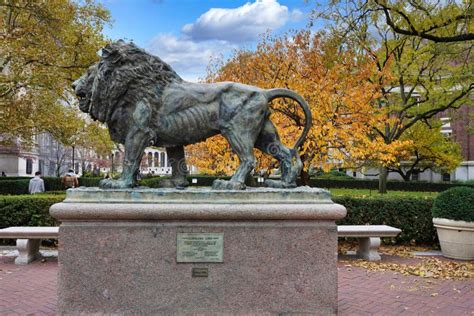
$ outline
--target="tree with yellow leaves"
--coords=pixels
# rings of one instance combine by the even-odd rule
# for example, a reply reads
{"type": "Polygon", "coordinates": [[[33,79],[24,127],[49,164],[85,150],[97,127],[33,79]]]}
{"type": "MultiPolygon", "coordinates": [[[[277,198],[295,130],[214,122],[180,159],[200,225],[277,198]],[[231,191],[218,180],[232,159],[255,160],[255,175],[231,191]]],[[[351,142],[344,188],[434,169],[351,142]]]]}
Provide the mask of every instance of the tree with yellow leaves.
{"type": "MultiPolygon", "coordinates": [[[[417,139],[408,139],[411,129],[421,123],[426,124],[446,111],[458,109],[462,106],[472,106],[472,92],[474,88],[474,67],[472,55],[474,44],[473,40],[460,40],[473,32],[466,29],[472,26],[472,17],[465,16],[473,6],[464,1],[458,4],[453,0],[442,4],[422,3],[418,1],[377,1],[339,0],[331,1],[328,9],[321,12],[315,12],[315,18],[323,17],[328,24],[326,28],[344,40],[345,44],[367,54],[381,73],[390,74],[377,76],[385,84],[380,84],[380,97],[377,106],[386,111],[386,118],[383,123],[374,125],[374,132],[389,145],[404,139],[415,143],[417,139]],[[387,13],[391,14],[392,23],[395,16],[400,28],[406,29],[410,20],[417,23],[412,25],[414,34],[399,33],[387,20],[387,13]],[[401,19],[406,9],[411,10],[407,20],[401,19]],[[423,30],[424,35],[431,34],[430,38],[420,35],[417,30],[423,30]],[[386,11],[393,9],[398,13],[394,14],[386,11]],[[435,24],[442,27],[431,29],[435,24]],[[419,4],[417,8],[412,8],[413,4],[419,4]],[[434,40],[433,36],[440,40],[434,40]],[[391,71],[387,72],[387,66],[391,71]]],[[[385,161],[375,161],[379,167],[379,192],[386,193],[386,187],[389,163],[385,161]]],[[[405,153],[399,153],[398,162],[405,153]]]]}
{"type": "Polygon", "coordinates": [[[423,172],[429,169],[439,172],[452,172],[461,163],[462,159],[460,145],[441,133],[441,122],[433,118],[429,124],[418,122],[404,133],[401,138],[403,140],[408,140],[411,142],[405,149],[404,154],[398,155],[396,162],[387,165],[388,171],[397,173],[406,181],[411,180],[412,173],[423,172]]]}
{"type": "MultiPolygon", "coordinates": [[[[284,87],[295,91],[304,97],[310,106],[314,124],[300,150],[300,154],[306,171],[310,166],[327,170],[335,166],[342,167],[355,166],[368,159],[376,159],[386,161],[395,161],[395,153],[404,145],[402,141],[387,144],[377,135],[372,133],[372,125],[381,124],[385,117],[384,108],[379,109],[374,105],[379,95],[381,81],[374,77],[382,75],[368,57],[340,44],[337,38],[318,33],[313,33],[309,30],[304,30],[277,37],[267,36],[261,39],[255,51],[239,50],[227,61],[214,61],[208,72],[206,82],[234,81],[266,88],[284,87]]],[[[199,144],[188,147],[190,162],[202,169],[227,174],[239,163],[222,137],[218,136],[199,144]]],[[[271,118],[279,130],[283,142],[287,145],[292,145],[301,132],[304,124],[304,115],[296,104],[286,99],[274,101],[271,105],[272,114],[271,118]]],[[[256,152],[258,160],[257,170],[265,169],[270,170],[278,166],[269,156],[256,152]]]]}
{"type": "Polygon", "coordinates": [[[71,138],[67,135],[74,135],[78,122],[84,123],[73,109],[70,84],[76,79],[94,62],[98,59],[97,52],[106,42],[101,32],[104,24],[111,20],[108,11],[91,0],[82,1],[62,0],[35,1],[29,0],[1,0],[0,5],[0,73],[0,112],[2,116],[0,123],[0,133],[4,142],[20,139],[24,145],[29,145],[34,134],[49,131],[62,142],[71,138]]]}

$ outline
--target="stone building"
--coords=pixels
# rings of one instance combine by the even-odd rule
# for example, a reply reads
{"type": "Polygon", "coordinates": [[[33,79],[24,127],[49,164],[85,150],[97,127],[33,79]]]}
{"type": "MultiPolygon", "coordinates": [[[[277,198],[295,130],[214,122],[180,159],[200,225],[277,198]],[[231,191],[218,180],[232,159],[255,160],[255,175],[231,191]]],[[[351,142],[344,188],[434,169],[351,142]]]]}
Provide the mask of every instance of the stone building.
{"type": "MultiPolygon", "coordinates": [[[[49,133],[42,133],[35,136],[33,141],[34,145],[29,148],[22,146],[19,140],[8,146],[0,145],[0,172],[5,172],[7,176],[34,176],[35,171],[40,171],[43,176],[60,176],[66,173],[68,169],[74,169],[77,174],[82,175],[86,173],[97,175],[101,173],[122,172],[122,167],[123,151],[117,150],[107,156],[100,156],[92,150],[79,147],[66,147],[56,141],[49,133]]],[[[166,152],[164,148],[146,148],[140,169],[142,174],[165,175],[171,174],[166,152]]]]}

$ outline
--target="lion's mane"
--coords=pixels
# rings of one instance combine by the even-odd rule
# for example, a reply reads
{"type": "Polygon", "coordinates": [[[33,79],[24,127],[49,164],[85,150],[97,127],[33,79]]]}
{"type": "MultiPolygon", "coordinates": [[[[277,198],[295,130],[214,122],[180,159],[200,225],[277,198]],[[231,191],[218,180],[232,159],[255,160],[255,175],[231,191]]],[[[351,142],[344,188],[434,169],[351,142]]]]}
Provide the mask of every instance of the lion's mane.
{"type": "Polygon", "coordinates": [[[90,102],[88,111],[92,118],[108,124],[112,139],[123,143],[126,132],[117,130],[116,126],[128,126],[129,119],[138,101],[145,99],[153,105],[152,109],[155,113],[161,104],[161,93],[170,82],[183,82],[180,76],[166,63],[159,58],[148,53],[131,43],[126,43],[121,40],[103,47],[101,59],[90,72],[94,80],[88,80],[90,87],[90,102]]]}

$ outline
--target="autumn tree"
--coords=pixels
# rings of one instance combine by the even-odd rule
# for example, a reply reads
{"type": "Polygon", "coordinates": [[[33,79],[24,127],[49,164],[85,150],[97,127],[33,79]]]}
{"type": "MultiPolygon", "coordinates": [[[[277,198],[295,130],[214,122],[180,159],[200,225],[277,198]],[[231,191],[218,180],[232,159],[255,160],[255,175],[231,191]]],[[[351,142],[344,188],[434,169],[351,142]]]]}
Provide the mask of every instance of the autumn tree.
{"type": "MultiPolygon", "coordinates": [[[[327,170],[334,166],[351,166],[367,159],[379,159],[388,161],[394,159],[394,153],[402,142],[387,144],[377,135],[370,135],[371,126],[381,123],[385,109],[378,110],[373,104],[380,95],[380,82],[373,77],[379,75],[368,56],[356,52],[339,44],[336,38],[304,30],[278,37],[267,36],[261,39],[255,51],[247,50],[238,50],[229,60],[211,63],[206,82],[233,81],[254,85],[263,88],[283,87],[291,89],[302,95],[309,104],[313,118],[313,126],[300,152],[306,170],[311,166],[327,170]]],[[[223,138],[219,136],[210,139],[203,143],[189,147],[190,162],[202,169],[228,174],[238,165],[238,161],[223,138]]],[[[300,134],[304,123],[304,116],[297,104],[285,99],[281,99],[273,102],[270,106],[272,111],[271,118],[279,130],[282,141],[291,147],[300,134]]],[[[257,170],[277,168],[276,162],[266,155],[256,152],[258,163],[257,170]]]]}
{"type": "Polygon", "coordinates": [[[401,138],[403,140],[408,140],[411,142],[405,148],[403,155],[398,155],[396,162],[386,165],[389,171],[398,173],[405,181],[409,181],[414,173],[423,172],[429,169],[440,173],[451,172],[459,165],[462,160],[461,150],[459,145],[447,136],[441,134],[441,122],[438,120],[430,120],[430,124],[418,122],[404,133],[401,138]]]}
{"type": "MultiPolygon", "coordinates": [[[[386,145],[406,138],[405,133],[419,123],[427,123],[449,109],[456,109],[465,104],[472,104],[471,92],[474,88],[472,71],[474,67],[472,58],[473,42],[456,42],[438,43],[426,40],[421,37],[399,34],[386,24],[383,10],[377,10],[372,6],[368,6],[362,15],[359,9],[360,1],[345,1],[343,5],[334,5],[324,14],[320,14],[315,17],[326,17],[328,23],[327,27],[335,34],[339,35],[350,46],[357,50],[365,51],[371,57],[379,71],[386,73],[386,66],[390,67],[390,78],[384,75],[378,76],[378,80],[382,80],[386,83],[379,85],[381,95],[377,107],[386,109],[386,119],[384,124],[374,125],[374,132],[384,139],[386,145]]],[[[380,167],[379,186],[379,192],[385,192],[388,168],[384,162],[379,162],[380,167]]]]}
{"type": "Polygon", "coordinates": [[[403,35],[413,36],[440,43],[443,42],[462,42],[474,40],[474,5],[472,1],[468,0],[395,0],[331,0],[332,6],[346,7],[348,10],[346,17],[355,17],[356,19],[349,22],[356,24],[367,15],[370,19],[374,12],[381,14],[385,24],[389,26],[393,32],[403,35]]]}
{"type": "Polygon", "coordinates": [[[68,139],[68,134],[74,133],[74,128],[69,125],[84,121],[80,117],[73,115],[70,84],[76,79],[94,62],[98,59],[97,52],[106,42],[101,32],[103,27],[110,19],[108,11],[91,0],[82,1],[62,0],[37,1],[29,0],[1,0],[0,5],[0,70],[2,74],[0,81],[0,112],[2,116],[0,123],[0,133],[4,141],[20,139],[27,144],[31,141],[33,134],[45,131],[53,132],[60,140],[68,139]]]}

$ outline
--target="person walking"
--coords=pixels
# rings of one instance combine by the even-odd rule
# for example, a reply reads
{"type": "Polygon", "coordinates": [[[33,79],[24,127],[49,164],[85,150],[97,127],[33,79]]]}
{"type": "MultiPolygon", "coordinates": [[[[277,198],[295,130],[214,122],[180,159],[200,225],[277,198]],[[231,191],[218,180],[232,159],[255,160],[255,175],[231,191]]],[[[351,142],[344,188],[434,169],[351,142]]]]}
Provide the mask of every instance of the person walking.
{"type": "Polygon", "coordinates": [[[62,183],[65,188],[65,189],[78,187],[79,185],[78,180],[73,170],[71,169],[69,169],[65,176],[62,179],[62,183]]]}
{"type": "Polygon", "coordinates": [[[44,180],[40,177],[42,172],[38,171],[36,172],[35,173],[35,177],[32,178],[29,182],[29,193],[32,194],[38,193],[45,192],[44,180]]]}

